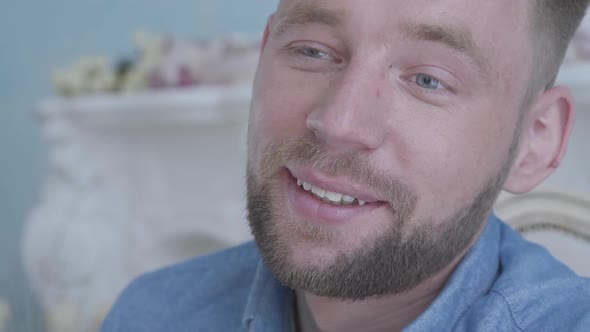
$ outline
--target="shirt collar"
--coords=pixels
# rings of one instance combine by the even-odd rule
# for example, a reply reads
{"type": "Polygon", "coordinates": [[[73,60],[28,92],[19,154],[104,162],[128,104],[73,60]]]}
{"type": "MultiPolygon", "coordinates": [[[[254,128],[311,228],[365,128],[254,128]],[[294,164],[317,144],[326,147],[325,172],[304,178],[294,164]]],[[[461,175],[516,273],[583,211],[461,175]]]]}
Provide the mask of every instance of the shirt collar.
{"type": "Polygon", "coordinates": [[[499,272],[500,260],[499,256],[501,235],[501,221],[492,213],[480,237],[465,256],[454,271],[441,292],[430,306],[412,323],[404,329],[405,332],[416,331],[436,330],[442,326],[449,326],[450,323],[457,322],[466,310],[476,301],[485,295],[492,287],[499,272]]]}
{"type": "Polygon", "coordinates": [[[267,269],[260,259],[258,266],[252,285],[242,320],[243,327],[248,331],[289,331],[291,326],[293,294],[292,290],[280,284],[267,269]]]}
{"type": "MultiPolygon", "coordinates": [[[[435,330],[441,326],[448,326],[449,322],[456,322],[472,303],[486,294],[492,286],[498,273],[499,265],[500,233],[500,222],[495,215],[491,214],[480,237],[461,261],[434,302],[412,323],[403,331],[414,331],[435,330]]],[[[292,313],[293,291],[279,283],[260,260],[245,309],[242,322],[247,331],[289,331],[292,313]]]]}

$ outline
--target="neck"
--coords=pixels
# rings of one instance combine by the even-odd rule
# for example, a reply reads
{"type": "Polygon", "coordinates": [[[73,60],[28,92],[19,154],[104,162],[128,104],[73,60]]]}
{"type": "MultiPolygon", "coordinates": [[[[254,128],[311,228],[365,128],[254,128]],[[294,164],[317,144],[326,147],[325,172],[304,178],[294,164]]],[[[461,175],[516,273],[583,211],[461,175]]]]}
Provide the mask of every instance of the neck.
{"type": "Polygon", "coordinates": [[[357,331],[375,332],[388,331],[400,331],[416,319],[438,296],[452,273],[462,258],[466,254],[480,234],[478,233],[467,247],[449,264],[435,275],[409,291],[396,294],[387,295],[376,298],[371,298],[355,302],[338,299],[317,296],[302,290],[296,290],[298,319],[300,332],[329,332],[336,331],[340,332],[357,331]]]}
{"type": "Polygon", "coordinates": [[[301,332],[326,332],[337,331],[341,332],[364,331],[370,332],[385,331],[399,331],[418,317],[435,298],[435,294],[412,300],[406,300],[394,297],[353,302],[347,302],[314,296],[307,293],[297,292],[297,301],[301,332]]]}

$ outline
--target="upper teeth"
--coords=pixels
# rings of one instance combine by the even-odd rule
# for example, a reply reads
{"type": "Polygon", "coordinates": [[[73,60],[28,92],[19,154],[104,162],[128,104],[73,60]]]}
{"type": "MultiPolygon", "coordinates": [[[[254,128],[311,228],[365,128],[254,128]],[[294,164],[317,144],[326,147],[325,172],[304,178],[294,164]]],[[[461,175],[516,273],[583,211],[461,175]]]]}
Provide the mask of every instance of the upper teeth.
{"type": "Polygon", "coordinates": [[[354,203],[352,202],[357,202],[358,205],[363,206],[366,202],[356,198],[342,194],[325,190],[316,186],[310,184],[301,180],[297,179],[297,185],[302,188],[306,191],[310,192],[319,198],[325,201],[338,205],[350,205],[354,203]]]}

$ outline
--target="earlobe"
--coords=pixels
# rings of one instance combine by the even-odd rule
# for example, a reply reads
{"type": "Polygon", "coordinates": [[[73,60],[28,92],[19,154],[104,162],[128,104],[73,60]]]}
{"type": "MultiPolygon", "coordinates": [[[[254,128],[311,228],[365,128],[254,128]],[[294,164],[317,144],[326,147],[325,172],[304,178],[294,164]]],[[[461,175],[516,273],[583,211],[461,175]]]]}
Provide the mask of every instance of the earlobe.
{"type": "Polygon", "coordinates": [[[506,191],[516,194],[526,193],[538,185],[558,167],[565,154],[574,118],[574,109],[572,97],[568,89],[564,87],[554,87],[542,93],[537,99],[526,115],[521,125],[519,148],[510,172],[504,186],[506,191]]]}

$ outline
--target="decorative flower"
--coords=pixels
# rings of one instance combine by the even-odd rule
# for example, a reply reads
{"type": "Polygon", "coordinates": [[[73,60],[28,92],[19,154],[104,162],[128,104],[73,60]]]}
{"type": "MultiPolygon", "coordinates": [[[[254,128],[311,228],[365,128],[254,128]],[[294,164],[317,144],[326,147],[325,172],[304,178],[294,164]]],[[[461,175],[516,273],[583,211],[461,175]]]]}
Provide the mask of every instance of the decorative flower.
{"type": "Polygon", "coordinates": [[[53,77],[53,83],[61,94],[66,96],[70,96],[82,94],[91,94],[111,92],[114,88],[115,78],[115,73],[107,58],[98,56],[100,57],[88,57],[80,59],[79,62],[68,68],[56,72],[53,77]]]}
{"type": "Polygon", "coordinates": [[[74,65],[58,72],[53,77],[53,82],[58,92],[64,96],[72,96],[101,93],[130,92],[152,89],[174,88],[198,85],[222,85],[252,82],[259,55],[260,40],[238,35],[205,41],[199,41],[155,35],[139,32],[132,38],[138,53],[135,58],[120,60],[114,68],[105,57],[92,57],[84,58],[74,65]]]}
{"type": "Polygon", "coordinates": [[[164,38],[158,35],[150,35],[144,32],[138,32],[133,39],[137,52],[137,58],[135,62],[131,62],[127,71],[121,73],[120,82],[117,91],[137,91],[146,89],[149,85],[150,76],[153,71],[157,67],[161,60],[165,42],[164,38]]]}
{"type": "Polygon", "coordinates": [[[161,63],[155,69],[151,76],[150,86],[155,88],[170,87],[180,87],[198,84],[221,85],[225,84],[250,83],[253,79],[259,55],[260,42],[246,37],[232,36],[221,39],[197,42],[175,38],[170,38],[166,40],[161,63]]]}

